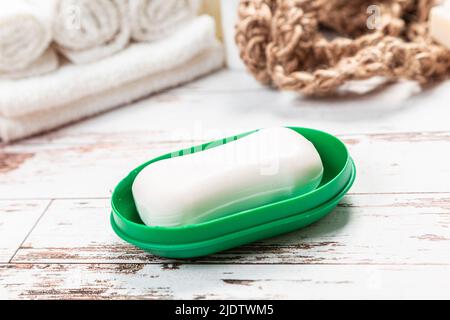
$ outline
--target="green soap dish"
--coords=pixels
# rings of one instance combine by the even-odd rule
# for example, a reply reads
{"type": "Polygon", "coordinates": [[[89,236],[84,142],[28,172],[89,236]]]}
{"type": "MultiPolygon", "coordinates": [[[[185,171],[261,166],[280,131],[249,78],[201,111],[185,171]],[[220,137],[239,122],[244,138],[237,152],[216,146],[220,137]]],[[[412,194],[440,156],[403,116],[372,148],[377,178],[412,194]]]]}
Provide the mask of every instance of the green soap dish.
{"type": "MultiPolygon", "coordinates": [[[[118,235],[127,241],[141,247],[145,244],[160,245],[182,245],[196,243],[232,234],[281,219],[286,218],[302,213],[306,213],[335,199],[347,188],[354,172],[354,165],[344,144],[337,138],[327,133],[307,128],[292,127],[290,128],[302,135],[314,144],[320,155],[324,166],[324,173],[322,181],[318,188],[308,193],[248,210],[210,221],[181,227],[150,227],[143,224],[136,209],[131,189],[134,180],[141,170],[155,162],[170,158],[174,153],[166,154],[150,161],[133,170],[126,178],[121,181],[115,189],[112,196],[112,215],[111,219],[114,229],[118,235]]],[[[219,140],[176,152],[182,154],[192,152],[200,152],[213,144],[226,143],[243,137],[254,132],[252,131],[228,138],[219,140]]]]}
{"type": "Polygon", "coordinates": [[[161,257],[180,259],[194,258],[208,255],[236,247],[259,240],[272,237],[299,229],[307,226],[321,219],[331,212],[338,204],[352,186],[356,176],[356,172],[352,159],[351,162],[352,174],[343,190],[333,198],[325,203],[314,209],[285,218],[280,219],[233,233],[199,242],[172,245],[162,244],[156,244],[138,241],[125,234],[118,228],[112,214],[111,217],[111,225],[118,236],[124,240],[135,245],[144,250],[161,257]]]}

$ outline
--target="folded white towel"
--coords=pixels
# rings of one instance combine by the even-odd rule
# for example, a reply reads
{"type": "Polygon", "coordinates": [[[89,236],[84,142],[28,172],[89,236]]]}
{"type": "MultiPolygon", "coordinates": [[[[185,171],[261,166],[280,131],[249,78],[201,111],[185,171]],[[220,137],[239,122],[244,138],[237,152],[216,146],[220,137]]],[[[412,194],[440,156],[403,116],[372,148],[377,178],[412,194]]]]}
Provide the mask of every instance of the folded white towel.
{"type": "MultiPolygon", "coordinates": [[[[32,65],[40,59],[37,64],[42,66],[42,56],[49,46],[52,38],[51,25],[51,19],[54,7],[51,2],[35,0],[16,0],[12,1],[0,1],[0,76],[10,76],[28,75],[27,68],[34,69],[33,75],[37,74],[39,70],[47,72],[49,68],[36,68],[32,65]]],[[[50,56],[47,54],[46,59],[50,56]]]]}
{"type": "Polygon", "coordinates": [[[110,89],[96,95],[83,98],[55,109],[28,115],[20,118],[10,119],[0,117],[0,137],[4,142],[8,142],[26,137],[53,129],[61,126],[105,111],[131,102],[149,95],[152,93],[190,81],[200,76],[213,71],[223,66],[224,59],[222,47],[217,43],[184,63],[169,70],[163,70],[129,83],[119,88],[110,89]]]}
{"type": "Polygon", "coordinates": [[[42,75],[54,71],[58,68],[59,64],[58,56],[53,48],[49,48],[35,61],[25,68],[21,70],[14,71],[0,72],[0,79],[16,79],[27,78],[42,75]]]}
{"type": "Polygon", "coordinates": [[[106,91],[113,88],[119,88],[125,84],[135,81],[156,73],[171,70],[176,66],[184,65],[193,58],[216,43],[214,20],[208,16],[201,16],[189,23],[185,27],[164,40],[151,43],[140,43],[134,44],[127,49],[111,57],[86,65],[65,65],[55,72],[36,78],[24,79],[17,81],[0,80],[0,116],[9,118],[18,117],[46,109],[57,108],[82,98],[106,91]]]}
{"type": "Polygon", "coordinates": [[[179,28],[187,21],[194,18],[199,9],[200,0],[130,0],[130,18],[132,38],[137,41],[150,41],[164,38],[179,28]]]}
{"type": "Polygon", "coordinates": [[[121,50],[129,43],[130,37],[130,30],[128,0],[57,0],[56,7],[56,12],[53,27],[55,41],[60,52],[74,63],[79,64],[89,63],[109,56],[121,50]]]}
{"type": "Polygon", "coordinates": [[[222,49],[215,37],[214,21],[207,16],[197,18],[188,24],[181,30],[164,40],[152,43],[137,43],[115,55],[88,65],[78,65],[66,64],[56,72],[39,77],[15,81],[7,80],[0,80],[0,135],[3,141],[15,140],[48,130],[130,102],[160,90],[175,86],[217,69],[223,65],[223,56],[222,49]]]}

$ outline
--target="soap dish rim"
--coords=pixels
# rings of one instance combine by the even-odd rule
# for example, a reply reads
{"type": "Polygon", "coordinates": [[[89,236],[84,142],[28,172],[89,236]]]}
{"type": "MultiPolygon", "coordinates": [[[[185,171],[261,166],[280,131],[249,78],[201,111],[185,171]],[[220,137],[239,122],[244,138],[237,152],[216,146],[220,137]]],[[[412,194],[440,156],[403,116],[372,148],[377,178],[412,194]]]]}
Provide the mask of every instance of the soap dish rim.
{"type": "MultiPolygon", "coordinates": [[[[302,127],[285,127],[293,130],[298,129],[304,129],[319,132],[330,136],[337,140],[344,148],[347,156],[347,162],[338,174],[332,179],[325,184],[315,189],[303,194],[285,199],[263,205],[258,207],[240,211],[226,216],[203,222],[180,226],[167,227],[163,226],[149,226],[132,221],[122,215],[115,205],[113,199],[117,189],[120,184],[131,176],[134,175],[137,170],[141,171],[144,168],[153,163],[164,160],[163,157],[169,155],[166,154],[148,161],[131,171],[126,177],[122,179],[112,192],[111,201],[112,210],[122,219],[126,221],[130,224],[139,227],[143,227],[151,229],[168,230],[183,230],[212,224],[232,216],[243,214],[247,213],[258,208],[267,207],[283,203],[294,200],[300,200],[313,193],[318,192],[322,189],[336,182],[339,178],[348,168],[350,161],[354,164],[351,158],[347,147],[340,139],[326,132],[314,129],[302,127]]],[[[220,140],[224,140],[239,136],[241,138],[258,131],[262,129],[258,129],[226,138],[192,147],[190,148],[199,148],[216,142],[220,140]]],[[[175,152],[176,153],[183,151],[183,149],[175,152]]]]}
{"type": "MultiPolygon", "coordinates": [[[[214,249],[198,254],[189,254],[194,250],[201,250],[213,246],[218,247],[217,241],[234,239],[242,237],[251,232],[256,233],[260,231],[254,231],[268,226],[273,227],[290,222],[294,220],[311,218],[313,216],[311,221],[302,227],[286,232],[290,232],[302,229],[307,226],[320,220],[332,212],[352,187],[356,178],[356,168],[353,159],[350,158],[352,170],[352,173],[344,188],[335,196],[319,206],[307,211],[296,214],[271,221],[245,229],[201,241],[176,244],[165,244],[146,242],[136,239],[128,235],[119,228],[115,222],[114,215],[111,211],[110,220],[111,226],[115,233],[123,240],[136,246],[141,249],[161,257],[177,259],[186,259],[195,258],[212,254],[235,247],[234,245],[224,249],[214,249]],[[182,256],[175,252],[183,252],[182,256]],[[328,210],[322,214],[323,209],[328,210]],[[315,217],[316,213],[320,217],[315,217]],[[215,245],[210,243],[216,243],[215,245]]],[[[280,232],[274,235],[284,234],[285,232],[280,232]]],[[[268,237],[257,239],[261,240],[268,237]]]]}

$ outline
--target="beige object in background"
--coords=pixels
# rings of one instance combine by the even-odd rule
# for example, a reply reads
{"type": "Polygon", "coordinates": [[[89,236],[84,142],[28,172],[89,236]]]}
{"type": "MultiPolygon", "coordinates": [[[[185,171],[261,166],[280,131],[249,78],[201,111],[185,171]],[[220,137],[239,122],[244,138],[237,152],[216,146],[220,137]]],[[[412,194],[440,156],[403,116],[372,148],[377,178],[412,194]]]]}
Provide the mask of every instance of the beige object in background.
{"type": "Polygon", "coordinates": [[[429,25],[430,33],[433,39],[441,44],[445,46],[450,50],[450,1],[446,0],[440,5],[433,8],[430,12],[429,25]]]}
{"type": "Polygon", "coordinates": [[[52,1],[28,0],[16,0],[12,1],[0,1],[0,78],[17,78],[28,77],[43,74],[55,70],[58,65],[57,57],[53,52],[48,49],[52,40],[51,19],[54,7],[52,1]]]}
{"type": "Polygon", "coordinates": [[[54,37],[58,50],[72,62],[78,64],[84,64],[99,60],[118,52],[126,47],[130,39],[130,26],[128,14],[128,0],[56,0],[56,13],[53,27],[54,37]]]}
{"type": "Polygon", "coordinates": [[[221,20],[221,15],[220,0],[203,0],[200,9],[199,13],[202,14],[207,14],[211,16],[215,19],[216,23],[217,35],[218,39],[222,41],[223,39],[222,27],[221,20]]]}
{"type": "Polygon", "coordinates": [[[226,53],[226,59],[227,65],[230,69],[239,70],[245,70],[245,66],[240,57],[238,48],[235,40],[236,28],[235,28],[238,18],[238,9],[240,0],[221,0],[222,30],[226,53]]]}
{"type": "Polygon", "coordinates": [[[227,67],[236,70],[245,70],[245,66],[240,57],[239,52],[235,40],[235,27],[238,17],[238,10],[239,0],[204,0],[202,5],[201,12],[208,14],[214,17],[216,21],[218,38],[223,41],[225,46],[227,67]]]}

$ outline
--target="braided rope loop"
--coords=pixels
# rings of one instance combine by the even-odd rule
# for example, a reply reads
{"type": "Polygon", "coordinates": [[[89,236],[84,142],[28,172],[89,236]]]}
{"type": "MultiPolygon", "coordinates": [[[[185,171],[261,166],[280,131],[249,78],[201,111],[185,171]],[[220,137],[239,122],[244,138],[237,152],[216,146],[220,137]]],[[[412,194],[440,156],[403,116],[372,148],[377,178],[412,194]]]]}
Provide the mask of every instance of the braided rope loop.
{"type": "Polygon", "coordinates": [[[262,83],[281,89],[298,91],[304,94],[317,96],[334,94],[346,81],[363,80],[378,76],[385,77],[389,82],[404,79],[413,80],[423,84],[446,79],[450,73],[450,51],[434,42],[428,34],[427,21],[429,12],[438,0],[241,0],[239,8],[239,20],[236,26],[236,41],[242,59],[250,72],[262,83]],[[370,10],[370,6],[376,6],[377,10],[370,10]],[[371,25],[376,27],[368,27],[368,18],[371,25]],[[330,32],[337,35],[330,38],[330,32]],[[380,16],[371,17],[374,13],[380,16]]]}

